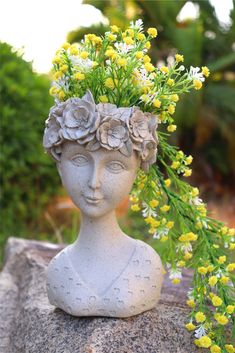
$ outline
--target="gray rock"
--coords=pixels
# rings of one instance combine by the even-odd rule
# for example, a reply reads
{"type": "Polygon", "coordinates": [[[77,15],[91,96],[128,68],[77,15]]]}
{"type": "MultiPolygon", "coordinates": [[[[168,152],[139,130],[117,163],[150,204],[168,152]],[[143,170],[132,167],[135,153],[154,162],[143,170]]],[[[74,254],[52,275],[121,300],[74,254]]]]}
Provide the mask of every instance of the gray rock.
{"type": "Polygon", "coordinates": [[[116,319],[101,317],[78,318],[69,315],[49,304],[46,293],[45,282],[45,271],[50,260],[63,246],[42,242],[19,239],[11,237],[8,241],[5,252],[5,264],[0,276],[0,353],[142,353],[192,353],[202,351],[193,346],[193,336],[185,330],[184,325],[187,319],[188,310],[185,304],[187,290],[190,285],[190,275],[186,274],[183,284],[179,286],[173,286],[166,280],[163,287],[161,299],[157,308],[134,317],[126,319],[116,319]]]}

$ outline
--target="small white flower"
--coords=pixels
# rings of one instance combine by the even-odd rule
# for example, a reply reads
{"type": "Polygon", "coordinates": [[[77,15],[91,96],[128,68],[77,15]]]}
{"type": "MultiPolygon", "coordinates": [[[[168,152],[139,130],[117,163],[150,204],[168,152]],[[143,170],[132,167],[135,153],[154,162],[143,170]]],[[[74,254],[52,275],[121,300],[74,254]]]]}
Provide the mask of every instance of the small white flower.
{"type": "Polygon", "coordinates": [[[70,91],[69,90],[69,78],[63,75],[59,80],[53,82],[52,84],[59,89],[63,89],[66,92],[70,91]]]}
{"type": "Polygon", "coordinates": [[[196,79],[202,82],[206,81],[205,80],[204,76],[203,75],[200,71],[200,68],[198,67],[194,67],[190,66],[190,70],[188,74],[188,77],[193,80],[196,79]]]}
{"type": "Polygon", "coordinates": [[[69,59],[74,66],[79,69],[85,72],[89,71],[93,66],[93,61],[89,59],[83,59],[73,55],[69,55],[69,59]]]}
{"type": "Polygon", "coordinates": [[[183,243],[178,245],[176,249],[178,251],[179,249],[184,251],[185,252],[191,252],[192,250],[192,246],[190,242],[186,243],[183,243]]]}
{"type": "Polygon", "coordinates": [[[195,329],[195,336],[196,338],[200,338],[205,335],[206,335],[206,330],[204,326],[205,325],[201,325],[196,331],[195,329]]]}
{"type": "Polygon", "coordinates": [[[138,20],[134,22],[135,21],[131,21],[130,24],[130,28],[137,29],[139,29],[141,32],[143,29],[143,23],[142,19],[138,19],[138,20]]]}
{"type": "Polygon", "coordinates": [[[142,214],[144,218],[151,216],[153,217],[157,217],[157,212],[152,209],[149,205],[143,202],[143,205],[142,214]]]}
{"type": "Polygon", "coordinates": [[[177,69],[180,71],[184,71],[185,70],[185,66],[183,65],[182,65],[177,69]]]}
{"type": "Polygon", "coordinates": [[[118,53],[121,54],[126,54],[135,47],[134,46],[134,45],[123,43],[115,43],[114,45],[116,48],[118,53]]]}
{"type": "Polygon", "coordinates": [[[164,236],[168,235],[169,231],[169,229],[167,228],[163,228],[159,230],[154,233],[153,236],[154,239],[159,239],[163,236],[164,236]]]}
{"type": "Polygon", "coordinates": [[[171,269],[169,273],[169,279],[180,279],[182,278],[182,274],[181,270],[177,269],[171,269]]]}

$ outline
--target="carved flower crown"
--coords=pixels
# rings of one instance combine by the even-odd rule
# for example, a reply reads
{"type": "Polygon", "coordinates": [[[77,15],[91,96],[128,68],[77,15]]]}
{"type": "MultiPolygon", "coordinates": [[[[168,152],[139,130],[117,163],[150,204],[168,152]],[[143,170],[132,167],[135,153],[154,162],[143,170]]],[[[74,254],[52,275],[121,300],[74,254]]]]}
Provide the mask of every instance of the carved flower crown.
{"type": "Polygon", "coordinates": [[[189,166],[193,160],[192,156],[187,156],[175,146],[168,143],[168,136],[175,131],[174,113],[181,94],[194,89],[199,90],[210,72],[206,66],[187,69],[181,64],[184,60],[183,55],[177,54],[169,57],[166,64],[153,65],[147,52],[151,45],[149,41],[157,36],[157,28],[150,28],[144,34],[142,19],[134,22],[124,31],[114,25],[101,37],[88,33],[80,43],[66,43],[58,50],[53,60],[54,72],[54,81],[49,93],[55,98],[56,105],[51,108],[46,124],[43,143],[46,150],[58,161],[62,144],[66,141],[76,141],[92,151],[102,147],[111,150],[118,150],[128,157],[135,149],[141,158],[141,168],[138,172],[130,197],[132,211],[141,211],[150,233],[153,237],[159,254],[168,271],[172,284],[179,284],[182,276],[182,268],[194,268],[193,288],[188,294],[187,305],[192,308],[189,321],[185,327],[190,331],[195,331],[195,344],[200,347],[209,348],[211,352],[235,352],[235,348],[230,343],[233,338],[225,333],[229,323],[235,327],[234,314],[235,277],[232,273],[235,269],[235,263],[230,263],[227,253],[235,250],[235,229],[230,229],[221,222],[207,216],[206,206],[199,196],[199,190],[180,178],[190,176],[192,172],[189,166]],[[156,137],[157,122],[162,124],[156,137]],[[154,163],[158,146],[158,163],[154,163]]]}
{"type": "Polygon", "coordinates": [[[43,142],[44,147],[57,161],[61,152],[61,144],[65,141],[76,141],[80,144],[84,145],[87,150],[94,151],[102,147],[109,150],[118,150],[126,156],[130,156],[135,149],[141,159],[141,167],[144,171],[148,170],[150,165],[156,161],[157,143],[156,129],[157,125],[157,119],[152,113],[143,113],[138,107],[120,108],[113,104],[107,103],[100,103],[96,105],[92,94],[88,89],[86,93],[82,98],[71,98],[52,107],[48,118],[46,121],[46,127],[43,142]]]}

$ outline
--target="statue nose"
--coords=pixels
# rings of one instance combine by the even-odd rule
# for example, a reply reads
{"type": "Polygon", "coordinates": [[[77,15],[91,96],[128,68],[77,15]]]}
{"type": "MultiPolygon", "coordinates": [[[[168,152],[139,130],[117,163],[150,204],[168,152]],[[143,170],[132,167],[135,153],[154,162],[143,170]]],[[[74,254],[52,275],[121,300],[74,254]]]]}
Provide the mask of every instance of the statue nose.
{"type": "Polygon", "coordinates": [[[88,180],[88,186],[92,189],[97,189],[101,186],[100,177],[100,173],[101,173],[99,169],[95,166],[91,169],[93,170],[90,170],[90,174],[88,180]]]}

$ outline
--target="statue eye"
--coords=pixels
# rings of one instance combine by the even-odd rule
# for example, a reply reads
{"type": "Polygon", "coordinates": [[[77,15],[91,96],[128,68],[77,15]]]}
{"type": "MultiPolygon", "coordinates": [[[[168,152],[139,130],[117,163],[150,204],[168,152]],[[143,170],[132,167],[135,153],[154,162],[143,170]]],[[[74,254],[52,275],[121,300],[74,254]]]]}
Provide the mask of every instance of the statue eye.
{"type": "Polygon", "coordinates": [[[124,165],[120,162],[115,161],[111,162],[107,165],[107,169],[110,170],[110,171],[115,173],[116,171],[116,173],[121,171],[125,169],[126,169],[124,165]]]}
{"type": "Polygon", "coordinates": [[[85,166],[88,162],[88,161],[87,157],[86,157],[82,155],[77,155],[71,159],[72,163],[77,166],[85,166]]]}

